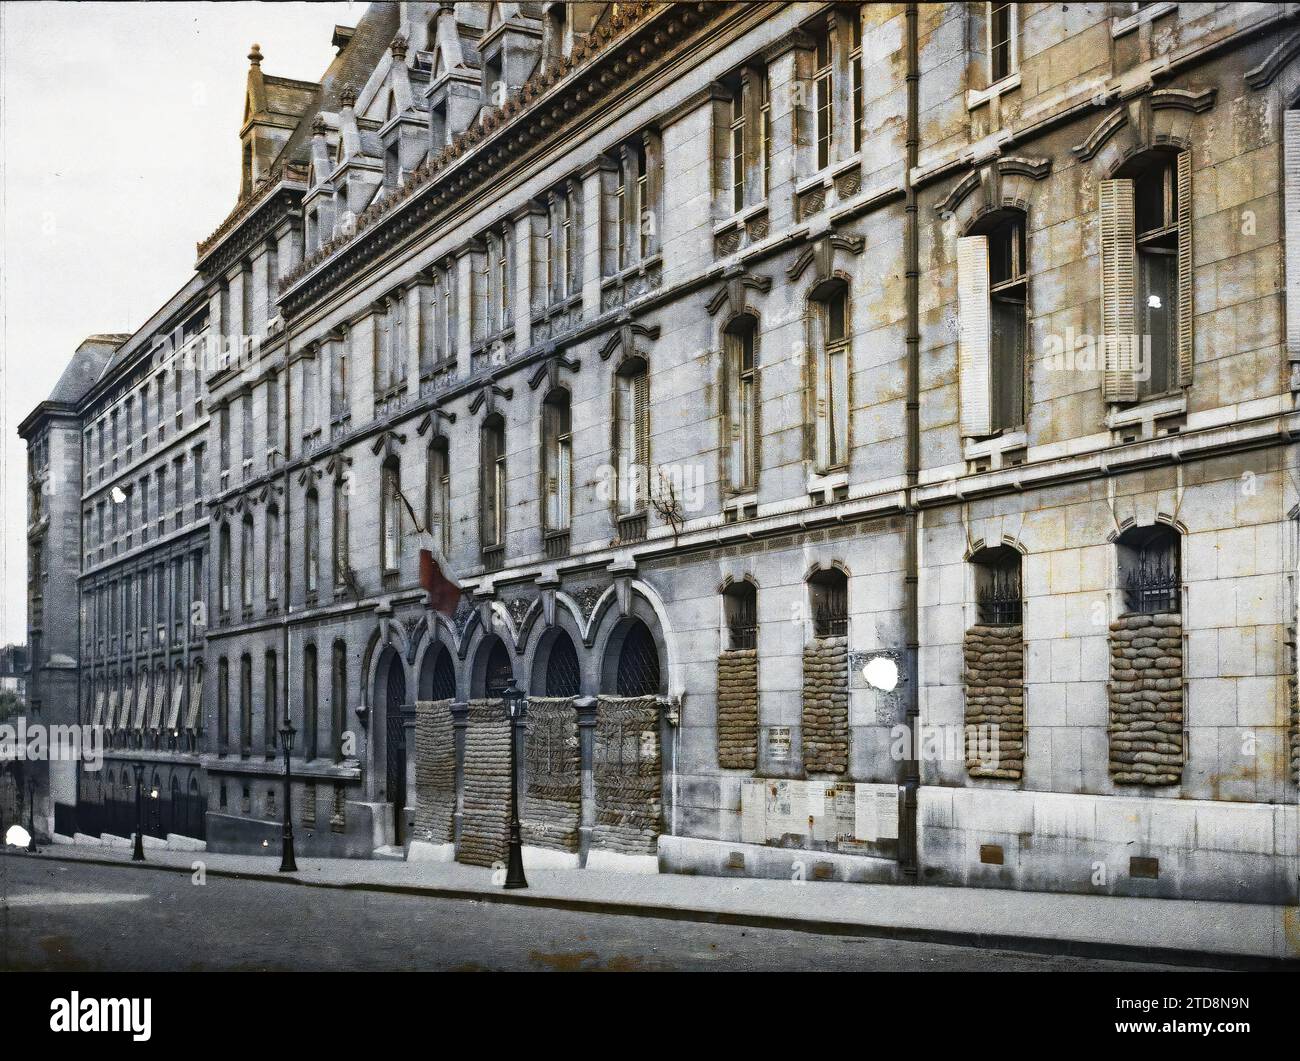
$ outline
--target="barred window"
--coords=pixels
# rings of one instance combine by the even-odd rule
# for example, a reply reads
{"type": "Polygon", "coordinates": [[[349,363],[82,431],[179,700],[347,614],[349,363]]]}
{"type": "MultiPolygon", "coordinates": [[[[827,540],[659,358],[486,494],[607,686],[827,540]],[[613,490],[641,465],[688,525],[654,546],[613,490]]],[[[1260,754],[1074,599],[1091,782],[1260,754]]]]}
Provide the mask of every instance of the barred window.
{"type": "Polygon", "coordinates": [[[1179,612],[1181,604],[1180,535],[1174,528],[1162,524],[1128,530],[1118,539],[1119,578],[1126,612],[1144,614],[1179,612]]]}
{"type": "Polygon", "coordinates": [[[756,648],[757,638],[757,592],[753,582],[741,581],[727,587],[723,593],[724,615],[727,631],[726,645],[729,650],[751,650],[756,648]]]}
{"type": "Polygon", "coordinates": [[[808,580],[810,608],[812,615],[814,637],[847,637],[848,619],[848,583],[846,574],[837,568],[816,571],[808,580]]]}
{"type": "Polygon", "coordinates": [[[974,569],[978,621],[985,625],[1010,625],[1022,623],[1022,609],[1021,556],[1012,546],[1003,545],[979,550],[971,559],[974,569]]]}

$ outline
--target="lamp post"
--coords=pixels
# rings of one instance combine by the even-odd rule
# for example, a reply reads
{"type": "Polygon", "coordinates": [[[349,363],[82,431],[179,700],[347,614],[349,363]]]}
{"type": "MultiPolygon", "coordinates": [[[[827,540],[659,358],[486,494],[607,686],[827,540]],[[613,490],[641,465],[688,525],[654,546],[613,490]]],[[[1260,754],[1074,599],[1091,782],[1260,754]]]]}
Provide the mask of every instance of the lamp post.
{"type": "Polygon", "coordinates": [[[284,824],[282,834],[282,860],[278,872],[297,872],[295,857],[291,807],[291,776],[290,755],[296,731],[286,711],[283,724],[279,731],[284,749],[285,768],[284,781],[284,824]]]}
{"type": "Polygon", "coordinates": [[[526,696],[517,686],[512,676],[501,695],[509,722],[510,738],[510,815],[507,871],[504,889],[528,888],[522,862],[522,844],[518,805],[518,781],[516,724],[525,714],[526,696]]]}
{"type": "Polygon", "coordinates": [[[34,823],[34,801],[36,785],[35,777],[29,777],[27,781],[29,820],[29,841],[27,850],[32,853],[37,853],[38,849],[36,841],[36,831],[34,823]]]}
{"type": "Polygon", "coordinates": [[[136,763],[135,768],[136,825],[132,861],[139,862],[145,861],[142,833],[142,778],[144,763],[136,763]]]}

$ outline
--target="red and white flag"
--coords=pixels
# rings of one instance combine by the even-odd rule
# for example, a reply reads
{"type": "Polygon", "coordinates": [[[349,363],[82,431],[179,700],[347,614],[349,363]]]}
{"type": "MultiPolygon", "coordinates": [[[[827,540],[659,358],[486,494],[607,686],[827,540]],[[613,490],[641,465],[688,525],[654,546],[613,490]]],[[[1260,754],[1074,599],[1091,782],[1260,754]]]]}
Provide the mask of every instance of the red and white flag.
{"type": "Polygon", "coordinates": [[[434,556],[432,550],[421,548],[419,554],[420,585],[427,592],[429,607],[450,618],[454,616],[460,601],[462,591],[459,586],[434,556]]]}

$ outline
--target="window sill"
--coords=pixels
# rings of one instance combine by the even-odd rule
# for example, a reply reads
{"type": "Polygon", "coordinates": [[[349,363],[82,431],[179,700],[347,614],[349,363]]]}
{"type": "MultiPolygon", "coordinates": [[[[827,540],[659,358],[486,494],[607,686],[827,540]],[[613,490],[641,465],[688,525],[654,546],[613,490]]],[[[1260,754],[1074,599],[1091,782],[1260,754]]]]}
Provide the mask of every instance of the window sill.
{"type": "Polygon", "coordinates": [[[1021,75],[1019,69],[1006,77],[983,89],[968,89],[966,103],[968,111],[973,110],[987,103],[993,99],[1020,87],[1021,83],[1021,75]]]}
{"type": "Polygon", "coordinates": [[[1023,428],[1012,431],[1001,430],[998,434],[988,437],[979,438],[967,437],[963,438],[963,456],[965,460],[970,461],[993,456],[1007,450],[1026,448],[1028,444],[1027,433],[1023,428]]]}
{"type": "Polygon", "coordinates": [[[1174,2],[1164,2],[1149,5],[1126,16],[1111,17],[1111,35],[1113,39],[1118,38],[1176,9],[1178,5],[1174,2]]]}
{"type": "Polygon", "coordinates": [[[1185,415],[1187,411],[1187,398],[1185,392],[1181,391],[1167,392],[1141,399],[1138,402],[1122,406],[1114,405],[1108,410],[1105,421],[1108,428],[1114,430],[1141,424],[1147,421],[1185,415]]]}

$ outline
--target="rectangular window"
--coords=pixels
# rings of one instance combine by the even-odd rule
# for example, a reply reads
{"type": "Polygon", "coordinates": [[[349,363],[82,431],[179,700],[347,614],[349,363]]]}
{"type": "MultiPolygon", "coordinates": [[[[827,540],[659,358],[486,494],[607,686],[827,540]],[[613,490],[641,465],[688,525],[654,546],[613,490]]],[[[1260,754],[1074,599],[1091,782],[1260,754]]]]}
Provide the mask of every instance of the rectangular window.
{"type": "Polygon", "coordinates": [[[318,725],[317,666],[316,649],[314,645],[308,644],[304,651],[303,700],[303,757],[308,760],[316,759],[318,752],[318,725]]]}
{"type": "Polygon", "coordinates": [[[346,585],[349,570],[348,553],[348,500],[347,495],[348,481],[339,477],[334,483],[333,500],[333,557],[334,583],[337,588],[346,585]]]}
{"type": "Polygon", "coordinates": [[[730,134],[731,175],[732,179],[732,204],[733,212],[740,212],[745,206],[745,178],[744,133],[745,119],[743,78],[737,80],[732,92],[730,134]]]}
{"type": "Polygon", "coordinates": [[[990,83],[996,83],[1011,75],[1014,71],[1014,5],[1010,3],[989,3],[989,31],[990,83]]]}
{"type": "Polygon", "coordinates": [[[818,33],[815,48],[814,90],[816,113],[816,131],[817,169],[823,169],[830,165],[834,115],[833,106],[832,42],[828,29],[824,28],[818,33]]]}
{"type": "Polygon", "coordinates": [[[240,684],[240,755],[246,758],[251,755],[252,745],[252,675],[251,658],[247,654],[241,658],[240,684]]]}
{"type": "Polygon", "coordinates": [[[278,716],[278,676],[277,657],[275,651],[269,651],[265,654],[264,671],[264,744],[267,758],[271,758],[275,755],[277,748],[278,716]]]}
{"type": "Polygon", "coordinates": [[[396,464],[389,464],[384,466],[382,473],[383,532],[382,547],[382,563],[384,572],[395,572],[400,566],[401,531],[402,520],[401,507],[400,472],[396,464]]]}
{"type": "Polygon", "coordinates": [[[218,750],[221,755],[227,754],[229,750],[229,719],[228,660],[223,657],[218,660],[217,689],[218,711],[217,727],[218,733],[218,750]]]}
{"type": "Polygon", "coordinates": [[[860,12],[855,12],[850,16],[851,38],[850,62],[852,81],[853,119],[853,151],[860,151],[863,143],[863,131],[864,109],[862,16],[860,12]]]}

